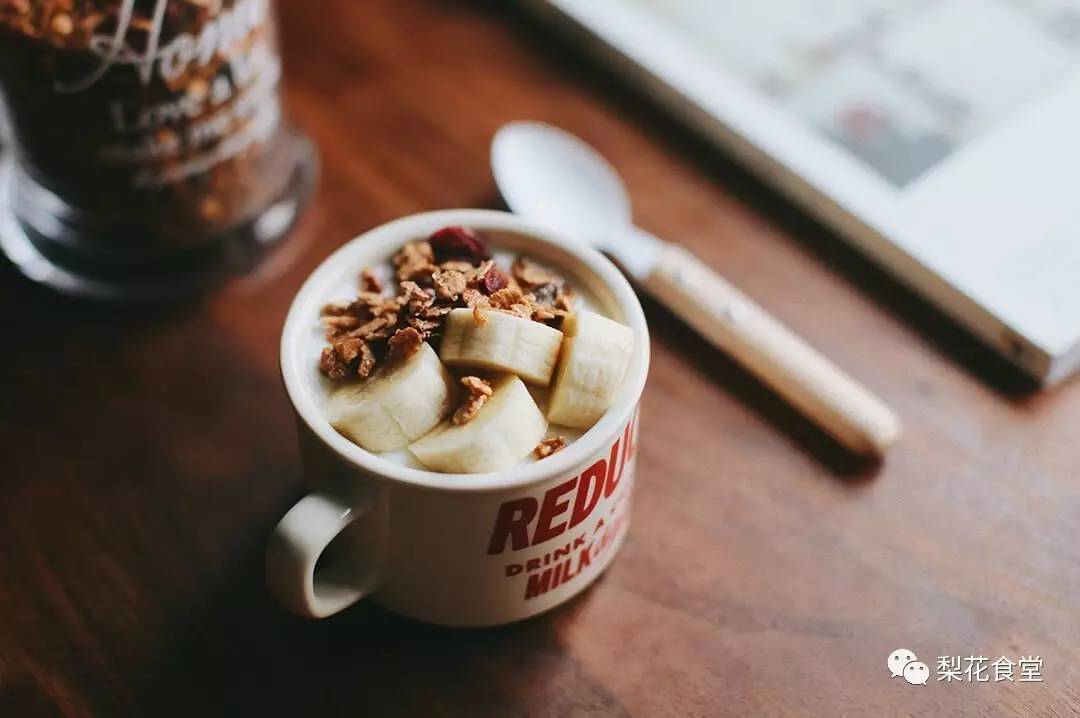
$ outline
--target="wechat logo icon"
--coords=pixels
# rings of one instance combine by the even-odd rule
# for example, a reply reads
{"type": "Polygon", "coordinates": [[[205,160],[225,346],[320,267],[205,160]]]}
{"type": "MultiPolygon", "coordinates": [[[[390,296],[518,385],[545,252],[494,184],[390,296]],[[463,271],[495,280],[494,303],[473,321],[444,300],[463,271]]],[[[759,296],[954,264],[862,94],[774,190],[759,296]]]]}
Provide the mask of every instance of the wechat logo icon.
{"type": "Polygon", "coordinates": [[[910,685],[926,685],[930,674],[927,664],[920,662],[912,651],[905,649],[897,649],[890,654],[887,660],[887,665],[892,678],[902,676],[910,685]]]}

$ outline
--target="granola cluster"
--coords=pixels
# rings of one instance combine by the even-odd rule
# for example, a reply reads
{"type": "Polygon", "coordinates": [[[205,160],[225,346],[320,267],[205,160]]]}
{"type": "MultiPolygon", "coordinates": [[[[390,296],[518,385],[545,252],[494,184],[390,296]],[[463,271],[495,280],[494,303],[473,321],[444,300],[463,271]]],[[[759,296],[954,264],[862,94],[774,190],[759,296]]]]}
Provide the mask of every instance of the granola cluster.
{"type": "Polygon", "coordinates": [[[538,459],[544,459],[556,453],[566,447],[568,442],[563,436],[559,435],[554,437],[542,440],[534,449],[534,453],[538,459]]]}
{"type": "MultiPolygon", "coordinates": [[[[425,239],[408,243],[391,260],[398,288],[393,296],[388,296],[374,269],[368,268],[361,273],[359,294],[355,300],[330,303],[323,308],[321,321],[330,345],[322,350],[319,366],[321,373],[334,380],[369,377],[380,363],[400,361],[417,352],[424,341],[439,342],[446,315],[454,308],[472,308],[477,323],[485,322],[485,312],[502,311],[558,327],[571,310],[571,295],[563,277],[529,260],[518,256],[507,273],[494,263],[487,239],[471,229],[448,226],[425,239]]],[[[465,383],[471,397],[481,396],[471,414],[463,412],[462,417],[474,415],[487,396],[473,388],[480,384],[465,383]]],[[[464,377],[469,380],[486,384],[475,377],[464,377]]]]}
{"type": "Polygon", "coordinates": [[[461,378],[461,383],[468,392],[466,398],[455,411],[452,417],[452,423],[456,425],[464,425],[472,420],[493,393],[492,385],[487,381],[475,376],[466,376],[461,378]]]}
{"type": "Polygon", "coordinates": [[[68,46],[74,43],[84,47],[89,45],[90,38],[100,24],[108,18],[108,14],[96,7],[99,3],[70,0],[4,0],[0,5],[0,26],[5,26],[26,37],[42,39],[56,47],[68,46]]]}

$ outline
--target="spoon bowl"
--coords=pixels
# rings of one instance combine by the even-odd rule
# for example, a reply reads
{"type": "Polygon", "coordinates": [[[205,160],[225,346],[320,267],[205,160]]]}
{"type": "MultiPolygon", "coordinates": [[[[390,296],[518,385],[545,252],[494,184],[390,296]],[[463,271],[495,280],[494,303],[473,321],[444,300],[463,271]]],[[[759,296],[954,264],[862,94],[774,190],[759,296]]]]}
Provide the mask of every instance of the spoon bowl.
{"type": "Polygon", "coordinates": [[[496,181],[510,209],[516,213],[543,222],[557,230],[571,233],[590,243],[600,243],[606,237],[631,226],[631,205],[627,188],[613,166],[590,146],[575,136],[545,123],[521,121],[505,125],[496,133],[492,147],[492,165],[496,181]]]}

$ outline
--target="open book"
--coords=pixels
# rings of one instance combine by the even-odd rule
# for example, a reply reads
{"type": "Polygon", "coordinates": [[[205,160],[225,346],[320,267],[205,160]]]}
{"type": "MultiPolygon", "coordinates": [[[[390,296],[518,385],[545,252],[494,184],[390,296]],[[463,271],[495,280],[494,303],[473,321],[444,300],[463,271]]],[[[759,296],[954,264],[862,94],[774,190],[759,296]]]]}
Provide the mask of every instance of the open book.
{"type": "Polygon", "coordinates": [[[573,31],[678,113],[1028,373],[1047,384],[1063,378],[1080,366],[1080,6],[1072,0],[772,0],[758,4],[739,0],[528,0],[529,5],[573,31]]]}

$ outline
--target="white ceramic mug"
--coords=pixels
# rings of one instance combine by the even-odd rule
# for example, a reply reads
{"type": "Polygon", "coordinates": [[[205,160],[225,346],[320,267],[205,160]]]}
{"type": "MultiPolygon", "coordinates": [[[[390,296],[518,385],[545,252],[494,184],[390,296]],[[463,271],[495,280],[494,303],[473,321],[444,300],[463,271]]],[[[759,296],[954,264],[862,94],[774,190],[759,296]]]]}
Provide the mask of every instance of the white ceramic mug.
{"type": "Polygon", "coordinates": [[[447,210],[411,216],[379,227],[349,242],[322,263],[301,288],[289,311],[282,337],[281,366],[285,387],[297,414],[305,471],[318,489],[295,505],[283,518],[271,538],[267,552],[267,578],[272,591],[291,610],[310,617],[329,616],[366,597],[395,612],[424,621],[453,626],[487,626],[520,620],[559,605],[588,586],[609,565],[628,531],[638,429],[637,409],[648,371],[649,339],[643,311],[630,285],[612,263],[595,250],[508,213],[483,210],[447,210]],[[520,253],[560,268],[572,283],[593,294],[602,311],[632,327],[636,343],[624,383],[611,409],[587,433],[547,459],[496,473],[464,475],[440,474],[391,463],[358,447],[332,429],[320,407],[321,380],[317,368],[320,309],[326,302],[355,294],[357,271],[386,261],[402,245],[448,225],[469,226],[491,236],[496,247],[520,253]]]}

